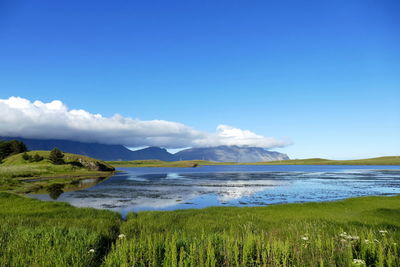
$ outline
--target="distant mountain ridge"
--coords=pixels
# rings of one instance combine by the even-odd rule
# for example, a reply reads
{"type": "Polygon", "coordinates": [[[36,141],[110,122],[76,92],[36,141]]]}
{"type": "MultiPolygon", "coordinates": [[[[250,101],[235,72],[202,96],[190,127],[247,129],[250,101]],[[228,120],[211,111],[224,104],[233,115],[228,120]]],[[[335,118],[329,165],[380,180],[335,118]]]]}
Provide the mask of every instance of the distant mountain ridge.
{"type": "Polygon", "coordinates": [[[167,161],[174,161],[176,157],[165,149],[157,147],[150,147],[134,151],[128,149],[122,145],[114,145],[94,143],[90,143],[66,140],[42,139],[32,139],[16,137],[0,137],[1,140],[7,140],[16,139],[24,142],[29,150],[51,150],[56,147],[65,152],[83,155],[102,160],[136,160],[157,159],[167,161]]]}
{"type": "Polygon", "coordinates": [[[123,160],[143,160],[156,159],[166,161],[189,160],[204,160],[220,162],[255,162],[266,161],[285,160],[289,159],[288,155],[277,152],[266,150],[262,148],[252,147],[224,146],[201,148],[194,148],[186,149],[174,154],[168,152],[165,148],[151,147],[133,151],[128,149],[122,145],[114,145],[82,142],[67,140],[43,139],[34,139],[15,137],[0,137],[1,140],[7,140],[16,139],[24,142],[29,150],[50,150],[56,147],[65,152],[83,155],[102,160],[114,161],[123,160]]]}

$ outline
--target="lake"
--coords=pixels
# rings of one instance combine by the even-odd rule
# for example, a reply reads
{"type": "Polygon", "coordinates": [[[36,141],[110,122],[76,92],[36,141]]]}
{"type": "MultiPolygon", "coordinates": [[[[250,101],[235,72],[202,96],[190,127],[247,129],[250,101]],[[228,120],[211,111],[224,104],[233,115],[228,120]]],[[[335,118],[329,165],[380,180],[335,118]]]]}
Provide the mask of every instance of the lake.
{"type": "Polygon", "coordinates": [[[235,165],[233,166],[203,166],[196,168],[117,168],[120,172],[108,179],[91,187],[80,190],[53,195],[45,194],[33,194],[29,196],[43,200],[52,200],[57,197],[57,201],[63,201],[79,207],[90,207],[115,210],[125,216],[129,211],[156,210],[171,210],[193,208],[203,208],[211,206],[262,206],[281,203],[287,203],[319,201],[330,201],[352,197],[372,195],[393,195],[400,194],[400,166],[350,166],[318,165],[255,165],[251,166],[235,165]]]}

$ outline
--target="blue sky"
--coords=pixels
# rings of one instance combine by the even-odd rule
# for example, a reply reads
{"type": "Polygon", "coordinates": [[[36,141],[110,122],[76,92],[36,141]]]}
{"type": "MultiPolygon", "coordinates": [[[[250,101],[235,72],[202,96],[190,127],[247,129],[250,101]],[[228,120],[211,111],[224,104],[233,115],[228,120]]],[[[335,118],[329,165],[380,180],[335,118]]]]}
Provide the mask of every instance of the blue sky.
{"type": "Polygon", "coordinates": [[[400,1],[195,1],[50,1],[2,1],[0,3],[0,99],[16,96],[47,102],[58,99],[72,108],[109,116],[115,114],[145,120],[159,119],[179,122],[202,131],[213,132],[218,125],[225,124],[251,131],[260,135],[292,140],[293,144],[279,150],[294,158],[321,157],[337,159],[358,158],[400,154],[400,15],[400,1]]]}

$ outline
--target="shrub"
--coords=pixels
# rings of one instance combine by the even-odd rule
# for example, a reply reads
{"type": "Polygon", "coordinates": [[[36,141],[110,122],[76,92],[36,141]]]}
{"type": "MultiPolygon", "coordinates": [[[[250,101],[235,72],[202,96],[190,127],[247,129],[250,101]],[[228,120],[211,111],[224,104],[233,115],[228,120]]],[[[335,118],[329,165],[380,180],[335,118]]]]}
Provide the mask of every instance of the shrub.
{"type": "Polygon", "coordinates": [[[60,165],[65,163],[63,157],[64,159],[64,153],[63,155],[62,151],[57,148],[55,148],[50,152],[49,159],[52,163],[56,165],[60,165]]]}
{"type": "Polygon", "coordinates": [[[23,142],[16,140],[11,140],[9,141],[0,141],[0,161],[5,158],[12,155],[28,151],[26,146],[23,142]]]}
{"type": "Polygon", "coordinates": [[[44,158],[38,154],[36,153],[33,157],[33,159],[32,157],[33,162],[39,162],[43,160],[44,158]]]}
{"type": "Polygon", "coordinates": [[[22,156],[23,159],[26,160],[31,160],[31,156],[29,155],[25,152],[24,152],[22,156]]]}

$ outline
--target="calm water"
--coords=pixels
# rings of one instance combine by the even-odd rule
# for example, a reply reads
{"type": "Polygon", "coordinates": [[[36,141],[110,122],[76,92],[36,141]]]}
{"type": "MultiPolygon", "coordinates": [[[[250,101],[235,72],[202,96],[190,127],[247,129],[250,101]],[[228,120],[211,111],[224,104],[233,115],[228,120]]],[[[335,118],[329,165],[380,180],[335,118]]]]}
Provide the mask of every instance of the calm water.
{"type": "MultiPolygon", "coordinates": [[[[280,203],[317,201],[329,201],[351,197],[371,195],[393,195],[400,194],[400,166],[301,166],[206,166],[195,168],[118,168],[122,172],[92,187],[71,192],[66,192],[59,195],[57,201],[68,202],[75,206],[117,210],[124,215],[129,211],[152,210],[170,210],[190,208],[202,208],[210,206],[261,206],[280,203]]],[[[30,196],[44,200],[54,200],[47,194],[38,194],[30,196]]]]}

